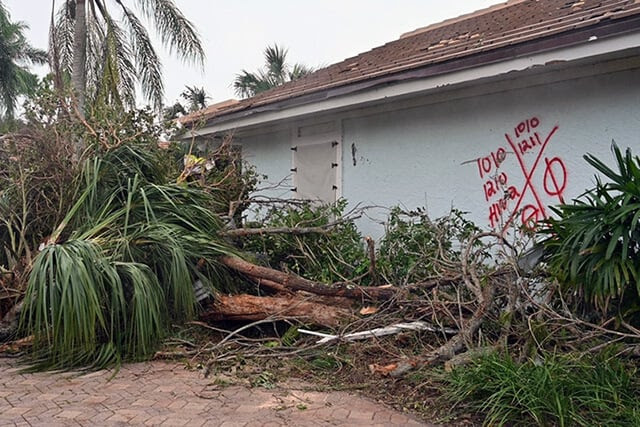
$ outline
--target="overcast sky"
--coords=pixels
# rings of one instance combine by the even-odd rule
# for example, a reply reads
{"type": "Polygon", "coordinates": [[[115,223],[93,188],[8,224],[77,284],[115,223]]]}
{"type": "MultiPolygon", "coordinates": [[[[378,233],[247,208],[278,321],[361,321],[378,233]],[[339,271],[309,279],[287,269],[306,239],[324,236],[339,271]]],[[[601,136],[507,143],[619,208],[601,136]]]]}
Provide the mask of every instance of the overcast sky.
{"type": "MultiPolygon", "coordinates": [[[[175,101],[185,85],[204,87],[215,102],[235,97],[231,85],[237,73],[244,69],[254,72],[263,62],[262,52],[268,44],[277,43],[287,48],[289,63],[299,62],[315,67],[332,64],[398,38],[402,33],[498,3],[498,0],[262,0],[174,0],[186,16],[194,23],[202,38],[207,58],[204,71],[171,58],[165,50],[159,47],[163,61],[167,103],[175,101]]],[[[31,27],[27,35],[33,45],[46,49],[51,8],[51,0],[1,0],[10,11],[12,19],[26,22],[31,27]]],[[[57,0],[58,5],[64,0],[57,0]]]]}

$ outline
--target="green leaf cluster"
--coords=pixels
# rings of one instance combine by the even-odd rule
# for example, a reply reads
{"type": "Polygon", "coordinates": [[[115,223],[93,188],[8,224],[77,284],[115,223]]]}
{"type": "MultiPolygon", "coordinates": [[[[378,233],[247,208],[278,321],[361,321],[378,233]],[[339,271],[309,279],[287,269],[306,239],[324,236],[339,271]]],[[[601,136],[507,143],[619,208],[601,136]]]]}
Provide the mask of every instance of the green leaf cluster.
{"type": "Polygon", "coordinates": [[[124,144],[112,150],[100,153],[85,162],[75,203],[49,238],[48,243],[35,259],[24,300],[26,309],[21,320],[23,330],[34,335],[34,355],[37,367],[64,368],[75,366],[99,367],[129,359],[136,360],[150,356],[172,322],[188,319],[194,315],[196,304],[192,284],[197,278],[214,288],[224,289],[225,278],[215,260],[216,256],[234,252],[215,235],[221,226],[218,216],[208,207],[216,204],[215,195],[197,186],[170,183],[162,158],[165,154],[148,144],[124,144]]]}
{"type": "Polygon", "coordinates": [[[449,215],[431,221],[424,208],[418,208],[412,211],[407,211],[395,206],[391,211],[387,221],[386,232],[380,243],[378,267],[389,283],[403,284],[423,280],[436,275],[459,260],[461,244],[479,230],[475,224],[464,218],[464,213],[453,208],[449,215]]]}
{"type": "Polygon", "coordinates": [[[32,95],[38,84],[38,77],[29,71],[28,65],[41,65],[47,62],[47,53],[31,46],[24,34],[28,27],[24,22],[15,22],[11,20],[10,15],[4,5],[0,2],[0,118],[12,119],[19,95],[32,95]]]}
{"type": "MultiPolygon", "coordinates": [[[[363,275],[368,271],[369,261],[364,250],[363,239],[353,220],[347,220],[329,229],[326,233],[320,234],[316,233],[303,235],[283,234],[266,234],[248,237],[244,242],[243,249],[263,256],[268,264],[275,268],[283,268],[312,280],[331,283],[350,280],[363,275]]],[[[340,200],[334,205],[317,206],[311,203],[304,203],[299,206],[271,209],[255,223],[261,227],[273,228],[286,227],[322,227],[342,216],[347,205],[346,200],[340,200]]]]}
{"type": "Polygon", "coordinates": [[[585,160],[609,181],[604,182],[596,175],[596,185],[570,204],[561,205],[553,210],[557,217],[550,219],[546,228],[541,231],[548,236],[544,243],[551,272],[570,288],[578,291],[588,300],[606,311],[611,301],[621,303],[620,308],[627,309],[640,303],[640,157],[633,155],[629,147],[624,154],[614,142],[612,146],[617,171],[611,168],[594,156],[589,154],[584,156],[585,160]]]}

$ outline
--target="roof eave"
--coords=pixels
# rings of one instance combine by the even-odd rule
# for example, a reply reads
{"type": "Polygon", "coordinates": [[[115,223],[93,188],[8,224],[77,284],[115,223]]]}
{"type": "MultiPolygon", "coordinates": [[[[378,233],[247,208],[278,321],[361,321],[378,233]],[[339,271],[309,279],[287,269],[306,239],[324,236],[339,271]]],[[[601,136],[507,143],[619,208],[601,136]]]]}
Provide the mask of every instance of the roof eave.
{"type": "MultiPolygon", "coordinates": [[[[226,123],[230,124],[239,120],[252,116],[270,112],[282,111],[305,105],[356,94],[361,92],[405,82],[450,74],[462,71],[512,60],[536,54],[541,54],[546,52],[592,44],[596,41],[600,41],[633,33],[639,33],[640,25],[640,16],[636,15],[628,18],[611,21],[580,29],[503,47],[448,61],[424,66],[336,87],[331,87],[295,97],[256,106],[249,106],[241,110],[237,110],[211,118],[206,123],[200,130],[194,133],[200,134],[207,133],[205,129],[226,123]]],[[[232,124],[228,129],[234,128],[232,124]]]]}

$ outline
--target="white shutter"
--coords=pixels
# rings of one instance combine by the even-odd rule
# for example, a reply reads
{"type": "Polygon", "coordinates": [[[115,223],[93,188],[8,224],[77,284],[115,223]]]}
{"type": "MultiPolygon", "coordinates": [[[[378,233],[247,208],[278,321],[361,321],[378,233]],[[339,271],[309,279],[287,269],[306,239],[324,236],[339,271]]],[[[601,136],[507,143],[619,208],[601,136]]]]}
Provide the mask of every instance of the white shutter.
{"type": "Polygon", "coordinates": [[[335,122],[315,124],[297,128],[294,138],[293,155],[293,165],[292,169],[295,194],[297,198],[317,201],[323,203],[334,203],[339,197],[339,187],[341,150],[335,122]]]}

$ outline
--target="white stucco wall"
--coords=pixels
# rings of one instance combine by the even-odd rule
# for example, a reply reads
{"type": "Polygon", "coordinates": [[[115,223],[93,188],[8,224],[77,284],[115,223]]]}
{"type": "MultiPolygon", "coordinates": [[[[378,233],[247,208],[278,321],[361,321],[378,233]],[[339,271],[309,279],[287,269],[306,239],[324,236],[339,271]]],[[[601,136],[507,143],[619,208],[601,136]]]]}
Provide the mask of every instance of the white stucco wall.
{"type": "MultiPolygon", "coordinates": [[[[425,205],[432,217],[445,215],[452,206],[470,213],[469,217],[483,227],[497,226],[507,221],[515,207],[525,212],[513,217],[516,222],[550,213],[546,205],[558,203],[561,197],[568,201],[577,196],[593,183],[594,170],[581,158],[587,151],[613,165],[609,146],[613,138],[621,147],[631,147],[635,154],[640,154],[640,70],[628,71],[464,99],[416,108],[343,120],[343,197],[354,203],[387,206],[399,204],[409,209],[425,205]],[[487,181],[503,173],[500,180],[506,179],[513,198],[500,206],[505,190],[493,194],[487,181]],[[535,143],[521,154],[522,166],[506,138],[507,133],[516,146],[526,137],[533,136],[535,143]],[[525,134],[517,138],[515,128],[524,121],[525,134]],[[356,163],[354,167],[351,149],[353,143],[356,148],[356,163]],[[499,161],[504,155],[504,161],[496,169],[494,157],[499,161]],[[479,175],[482,165],[490,171],[479,175]],[[548,142],[543,150],[542,145],[548,137],[548,142]],[[497,151],[501,148],[506,152],[502,155],[497,151]],[[528,118],[530,133],[526,132],[528,118]],[[484,186],[489,190],[486,198],[484,186]]],[[[371,223],[361,223],[363,232],[379,237],[382,229],[371,223]]]]}
{"type": "Polygon", "coordinates": [[[257,136],[235,138],[234,142],[242,145],[242,151],[243,159],[257,167],[257,172],[262,175],[266,176],[259,185],[260,190],[255,194],[262,196],[280,198],[290,198],[292,194],[291,159],[290,131],[287,129],[262,134],[257,136]]]}
{"type": "MultiPolygon", "coordinates": [[[[332,117],[341,127],[342,163],[341,195],[352,204],[383,206],[401,205],[408,209],[424,206],[433,218],[449,213],[451,206],[470,213],[468,217],[483,227],[499,226],[510,220],[519,225],[525,218],[538,219],[550,213],[546,206],[558,203],[561,197],[568,202],[593,184],[594,171],[581,157],[589,151],[612,165],[610,145],[613,138],[621,147],[630,147],[640,155],[640,70],[636,69],[470,97],[457,93],[457,100],[432,103],[425,98],[426,105],[373,114],[348,111],[332,117]],[[524,139],[532,142],[523,150],[518,147],[524,139]],[[523,135],[516,136],[516,128],[523,122],[523,135]],[[518,152],[517,156],[504,134],[509,136],[518,152]],[[505,189],[510,191],[510,196],[503,202],[505,189]],[[353,165],[352,143],[357,151],[353,165]],[[510,218],[515,208],[519,214],[510,218]]],[[[240,138],[245,159],[257,166],[259,172],[268,175],[267,186],[290,176],[293,125],[261,135],[240,138]]],[[[380,237],[384,229],[375,220],[384,221],[387,212],[383,209],[374,209],[369,212],[373,220],[362,220],[359,224],[364,234],[380,237]]],[[[276,197],[291,197],[291,179],[284,179],[284,187],[262,193],[276,197]]]]}

